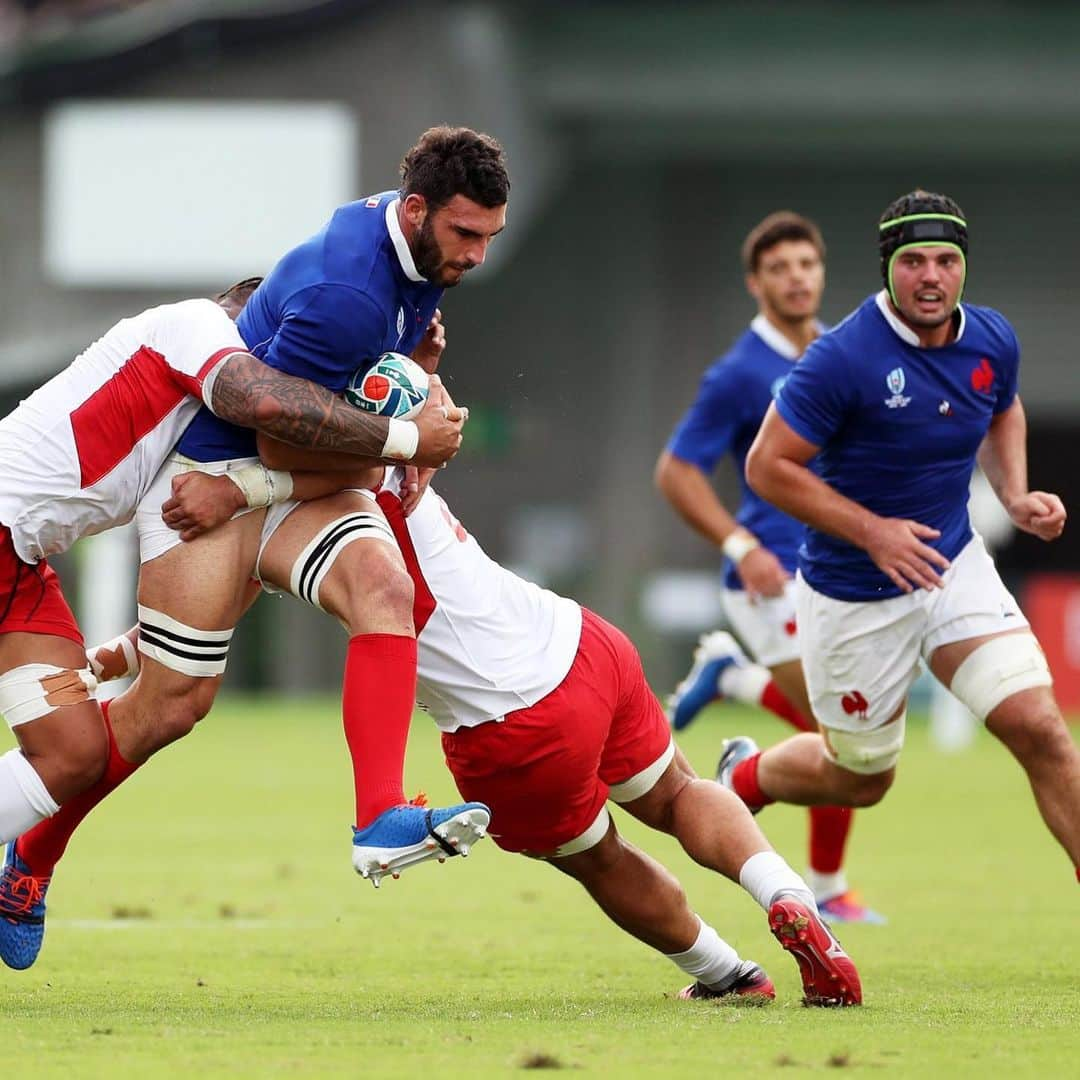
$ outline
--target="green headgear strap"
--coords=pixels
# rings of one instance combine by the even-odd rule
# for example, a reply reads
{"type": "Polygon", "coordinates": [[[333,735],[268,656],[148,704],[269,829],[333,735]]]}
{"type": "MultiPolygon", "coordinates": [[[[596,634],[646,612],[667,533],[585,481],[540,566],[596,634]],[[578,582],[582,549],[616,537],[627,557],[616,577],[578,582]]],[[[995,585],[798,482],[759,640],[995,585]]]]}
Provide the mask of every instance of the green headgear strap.
{"type": "MultiPolygon", "coordinates": [[[[879,246],[881,257],[881,267],[884,283],[894,304],[898,306],[893,285],[892,272],[895,261],[902,252],[914,247],[927,246],[942,246],[952,248],[960,254],[966,280],[967,222],[955,214],[927,212],[904,215],[879,224],[879,246]]],[[[959,296],[963,294],[963,282],[959,296]]]]}

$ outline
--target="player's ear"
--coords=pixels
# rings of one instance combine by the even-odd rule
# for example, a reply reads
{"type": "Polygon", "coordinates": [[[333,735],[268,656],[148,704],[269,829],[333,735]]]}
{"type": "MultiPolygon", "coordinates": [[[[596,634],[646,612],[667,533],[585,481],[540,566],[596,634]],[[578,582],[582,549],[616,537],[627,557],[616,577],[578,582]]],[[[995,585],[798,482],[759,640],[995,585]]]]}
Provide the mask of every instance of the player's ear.
{"type": "Polygon", "coordinates": [[[423,223],[427,215],[428,208],[425,197],[416,193],[412,193],[406,196],[402,204],[403,214],[407,222],[418,229],[423,223]]]}
{"type": "Polygon", "coordinates": [[[756,300],[760,300],[760,286],[758,282],[756,274],[752,273],[747,273],[744,280],[748,293],[756,300]]]}

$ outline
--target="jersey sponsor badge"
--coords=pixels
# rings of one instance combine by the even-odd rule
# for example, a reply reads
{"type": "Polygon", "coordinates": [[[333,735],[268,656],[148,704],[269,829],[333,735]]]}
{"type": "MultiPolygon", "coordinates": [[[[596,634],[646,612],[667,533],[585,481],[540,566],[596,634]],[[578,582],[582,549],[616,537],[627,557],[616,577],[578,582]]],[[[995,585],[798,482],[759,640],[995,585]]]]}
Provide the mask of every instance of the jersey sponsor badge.
{"type": "Polygon", "coordinates": [[[774,399],[778,398],[783,386],[789,376],[785,373],[773,380],[770,386],[770,393],[772,398],[774,399]]]}
{"type": "Polygon", "coordinates": [[[902,367],[897,367],[889,372],[886,378],[887,388],[890,392],[891,396],[885,400],[886,406],[891,409],[906,407],[912,400],[910,396],[906,396],[902,393],[906,385],[906,377],[902,367]]]}
{"type": "Polygon", "coordinates": [[[368,198],[365,203],[366,208],[377,208],[379,204],[379,198],[374,196],[368,198]]]}
{"type": "Polygon", "coordinates": [[[399,341],[405,329],[405,316],[403,307],[399,307],[397,315],[396,325],[399,341]]]}

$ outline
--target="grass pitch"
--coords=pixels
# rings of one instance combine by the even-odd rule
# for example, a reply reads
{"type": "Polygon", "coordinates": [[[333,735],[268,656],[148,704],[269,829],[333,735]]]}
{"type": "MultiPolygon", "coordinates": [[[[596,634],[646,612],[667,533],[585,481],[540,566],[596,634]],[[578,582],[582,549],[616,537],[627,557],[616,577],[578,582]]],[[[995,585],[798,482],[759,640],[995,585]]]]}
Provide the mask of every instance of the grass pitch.
{"type": "MultiPolygon", "coordinates": [[[[742,891],[690,863],[671,840],[644,831],[616,810],[619,827],[678,873],[696,909],[741,951],[768,967],[779,993],[772,1007],[674,1000],[685,980],[671,964],[610,926],[573,882],[541,864],[503,854],[488,840],[468,859],[416,868],[377,892],[354,876],[349,861],[351,785],[335,701],[224,701],[192,737],[165,752],[96,812],[76,838],[51,888],[49,926],[42,958],[28,973],[0,970],[6,1057],[11,1074],[45,1077],[499,1076],[530,1068],[564,1068],[611,1076],[800,1075],[839,1069],[872,1076],[1065,1076],[1074,1069],[1080,1002],[1077,890],[1068,862],[1043,829],[1020,771],[988,736],[957,757],[935,754],[921,725],[912,724],[896,786],[882,806],[859,814],[850,844],[849,876],[890,920],[889,927],[851,927],[840,935],[862,974],[866,1005],[841,1012],[803,1009],[796,967],[768,935],[764,915],[742,891]]],[[[723,735],[744,731],[767,743],[785,734],[778,722],[723,705],[702,717],[681,740],[692,761],[710,775],[723,735]]],[[[438,803],[454,797],[432,724],[418,716],[410,748],[408,779],[438,803]]],[[[805,856],[805,813],[775,806],[759,818],[774,844],[800,870],[805,856]]]]}

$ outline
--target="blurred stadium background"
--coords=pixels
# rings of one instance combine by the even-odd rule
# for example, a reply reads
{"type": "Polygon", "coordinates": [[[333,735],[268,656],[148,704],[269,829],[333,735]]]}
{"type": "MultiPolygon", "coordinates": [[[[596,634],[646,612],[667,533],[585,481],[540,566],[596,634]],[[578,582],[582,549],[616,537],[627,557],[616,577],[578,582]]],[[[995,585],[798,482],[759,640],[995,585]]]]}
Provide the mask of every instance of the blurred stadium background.
{"type": "MultiPolygon", "coordinates": [[[[829,249],[825,319],[835,321],[878,285],[874,221],[890,198],[917,185],[952,193],[966,210],[973,230],[968,298],[1003,309],[1020,332],[1033,485],[1057,491],[1080,513],[1080,478],[1075,461],[1080,379],[1074,338],[1080,177],[1080,7],[1040,3],[688,3],[384,0],[0,0],[0,407],[5,411],[121,316],[178,296],[214,293],[234,278],[267,271],[274,257],[318,227],[336,203],[396,185],[399,157],[431,123],[464,123],[496,134],[508,151],[513,185],[508,228],[485,271],[443,303],[450,344],[444,367],[454,395],[473,409],[466,447],[441,482],[458,514],[496,558],[581,599],[632,632],[658,689],[680,675],[691,639],[711,618],[717,556],[680,523],[651,487],[652,465],[706,365],[752,317],[737,256],[741,237],[767,211],[790,206],[821,223],[829,249]]],[[[236,638],[231,685],[297,691],[337,685],[345,638],[331,622],[285,600],[262,600],[236,638]]],[[[1074,525],[1055,546],[1016,536],[998,550],[1003,569],[1034,617],[1068,707],[1080,708],[1080,533],[1074,525]]],[[[88,602],[94,585],[127,581],[123,550],[109,550],[89,575],[85,549],[60,565],[67,582],[78,576],[88,634],[118,632],[132,594],[119,587],[119,611],[88,602]]]]}

